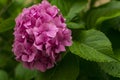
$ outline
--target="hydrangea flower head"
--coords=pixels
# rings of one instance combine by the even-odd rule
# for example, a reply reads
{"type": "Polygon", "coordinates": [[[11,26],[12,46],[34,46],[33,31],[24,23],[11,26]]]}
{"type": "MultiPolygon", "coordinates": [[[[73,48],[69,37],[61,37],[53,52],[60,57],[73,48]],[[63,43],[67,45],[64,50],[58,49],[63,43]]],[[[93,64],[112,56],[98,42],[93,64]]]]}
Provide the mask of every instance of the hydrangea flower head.
{"type": "Polygon", "coordinates": [[[65,20],[60,12],[60,11],[56,6],[52,6],[47,0],[43,0],[40,4],[31,6],[31,7],[23,9],[22,13],[16,18],[16,25],[14,29],[14,38],[15,36],[13,47],[13,51],[16,57],[16,61],[17,60],[23,63],[24,65],[25,66],[31,69],[35,69],[39,70],[43,72],[53,67],[56,63],[56,62],[60,60],[61,56],[61,52],[62,52],[66,51],[65,46],[71,46],[72,42],[71,31],[66,27],[65,20]]]}

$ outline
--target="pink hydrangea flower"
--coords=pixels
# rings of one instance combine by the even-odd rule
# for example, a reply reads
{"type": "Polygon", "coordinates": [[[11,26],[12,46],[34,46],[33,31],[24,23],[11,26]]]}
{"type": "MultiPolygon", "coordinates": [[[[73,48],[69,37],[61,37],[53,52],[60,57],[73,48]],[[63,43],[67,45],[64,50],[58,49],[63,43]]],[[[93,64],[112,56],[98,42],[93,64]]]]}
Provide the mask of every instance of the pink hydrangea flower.
{"type": "Polygon", "coordinates": [[[65,20],[60,12],[60,11],[56,6],[52,6],[47,0],[43,0],[41,3],[41,4],[31,6],[33,7],[25,8],[23,11],[16,19],[16,25],[14,29],[14,35],[15,37],[13,47],[13,51],[16,57],[16,61],[17,60],[23,63],[24,65],[25,66],[31,69],[35,69],[39,70],[43,72],[50,68],[54,67],[55,63],[60,60],[61,54],[61,52],[66,51],[65,46],[71,46],[72,42],[71,31],[66,27],[65,20]]]}

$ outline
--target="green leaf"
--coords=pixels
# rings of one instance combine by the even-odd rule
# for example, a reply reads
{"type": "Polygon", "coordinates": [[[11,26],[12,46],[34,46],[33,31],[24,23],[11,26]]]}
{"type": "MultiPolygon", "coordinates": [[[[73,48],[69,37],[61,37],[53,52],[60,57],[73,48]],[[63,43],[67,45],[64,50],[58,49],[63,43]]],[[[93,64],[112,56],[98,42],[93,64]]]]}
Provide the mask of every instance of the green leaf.
{"type": "MultiPolygon", "coordinates": [[[[75,38],[77,39],[73,41],[73,45],[70,47],[70,51],[74,54],[75,54],[87,60],[99,62],[108,62],[115,61],[111,56],[113,53],[111,45],[111,43],[108,38],[104,35],[105,34],[101,32],[93,29],[91,30],[83,31],[79,32],[81,31],[78,32],[77,30],[77,33],[73,33],[73,36],[76,35],[75,38]]],[[[73,38],[74,40],[74,37],[73,38]]]]}
{"type": "Polygon", "coordinates": [[[109,63],[99,63],[100,66],[102,70],[103,70],[110,75],[114,76],[115,77],[119,77],[120,79],[120,62],[111,62],[109,63]]]}
{"type": "Polygon", "coordinates": [[[120,49],[115,49],[114,51],[114,55],[117,60],[117,62],[103,63],[98,63],[102,70],[110,75],[114,76],[115,77],[119,77],[120,79],[120,49]]]}
{"type": "Polygon", "coordinates": [[[70,1],[66,0],[52,0],[51,3],[57,6],[60,10],[64,16],[68,13],[69,9],[71,6],[71,5],[70,1]],[[67,5],[66,6],[66,4],[67,4],[67,5]]]}
{"type": "Polygon", "coordinates": [[[84,1],[78,2],[77,2],[71,7],[69,12],[68,13],[66,17],[67,21],[71,21],[76,15],[80,14],[81,11],[85,9],[87,5],[87,1],[85,0],[84,1]]]}
{"type": "Polygon", "coordinates": [[[38,73],[36,71],[27,69],[22,66],[22,64],[20,64],[16,67],[15,72],[15,80],[30,80],[35,77],[36,77],[36,73],[38,73]]]}
{"type": "Polygon", "coordinates": [[[60,9],[62,14],[66,17],[66,21],[68,25],[69,28],[74,29],[84,28],[85,26],[85,25],[82,19],[83,13],[82,13],[85,8],[86,8],[87,4],[88,1],[86,0],[75,0],[77,1],[71,0],[52,0],[52,2],[51,3],[55,5],[60,9]],[[76,18],[77,16],[77,20],[73,20],[76,18]]]}
{"type": "Polygon", "coordinates": [[[70,53],[68,53],[63,59],[60,63],[61,64],[59,64],[54,68],[44,73],[39,73],[39,75],[38,79],[35,80],[76,80],[77,77],[79,73],[79,62],[77,56],[74,55],[70,53]]]}
{"type": "Polygon", "coordinates": [[[75,29],[84,29],[85,27],[85,23],[84,22],[78,23],[72,22],[68,22],[67,24],[68,28],[75,29]]]}
{"type": "Polygon", "coordinates": [[[118,1],[111,1],[111,2],[102,6],[89,10],[86,15],[86,23],[88,28],[95,27],[96,27],[102,23],[103,21],[114,18],[120,16],[120,2],[118,1]]]}
{"type": "Polygon", "coordinates": [[[69,10],[68,15],[67,13],[66,20],[68,21],[66,21],[69,28],[74,29],[81,29],[85,28],[85,24],[82,19],[83,14],[83,10],[87,7],[87,0],[83,0],[85,1],[79,1],[74,3],[69,10]],[[77,20],[76,21],[76,19],[77,19],[77,20]]]}
{"type": "Polygon", "coordinates": [[[74,17],[74,15],[80,11],[84,8],[82,7],[84,4],[82,4],[84,2],[88,0],[84,0],[84,1],[81,0],[76,0],[75,2],[74,0],[53,0],[51,1],[52,4],[56,5],[61,11],[64,16],[67,16],[68,13],[69,13],[68,18],[70,18],[70,17],[74,17]],[[77,7],[77,9],[75,9],[77,7]],[[77,4],[77,5],[74,5],[77,4]],[[70,9],[71,9],[71,10],[70,9]],[[70,12],[69,12],[70,11],[70,12]]]}
{"type": "Polygon", "coordinates": [[[8,77],[8,75],[5,71],[1,70],[0,71],[0,80],[9,80],[8,77]]]}
{"type": "Polygon", "coordinates": [[[12,18],[8,18],[10,19],[7,19],[1,22],[0,25],[0,33],[3,32],[7,31],[13,28],[15,23],[14,19],[12,18]]]}

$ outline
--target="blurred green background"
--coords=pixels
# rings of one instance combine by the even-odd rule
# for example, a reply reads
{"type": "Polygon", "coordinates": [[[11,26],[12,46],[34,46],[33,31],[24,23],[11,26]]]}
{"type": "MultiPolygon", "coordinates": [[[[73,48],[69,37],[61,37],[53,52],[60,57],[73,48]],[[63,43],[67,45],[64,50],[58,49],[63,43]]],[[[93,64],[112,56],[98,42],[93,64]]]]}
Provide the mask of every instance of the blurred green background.
{"type": "MultiPolygon", "coordinates": [[[[53,4],[57,4],[58,8],[59,7],[63,14],[67,19],[68,28],[69,28],[74,31],[77,29],[82,30],[87,30],[93,28],[100,30],[109,38],[112,44],[113,49],[116,50],[116,49],[120,50],[120,5],[120,0],[99,0],[97,1],[99,2],[95,3],[96,0],[76,0],[77,1],[81,1],[80,5],[76,5],[76,3],[75,0],[49,0],[49,1],[53,1],[53,4]],[[99,5],[104,4],[109,2],[110,1],[119,1],[117,2],[111,2],[110,4],[101,6],[99,8],[99,5]],[[119,12],[119,17],[118,14],[116,15],[117,12],[119,12]],[[101,17],[103,18],[99,20],[97,19],[101,18],[101,17]],[[93,7],[93,6],[98,6],[94,8],[93,7]],[[96,21],[98,20],[98,24],[96,21]],[[67,9],[71,8],[70,9],[70,10],[67,9]],[[75,5],[72,4],[74,4],[75,2],[75,5]]],[[[0,80],[49,80],[41,78],[41,75],[45,75],[42,73],[36,71],[25,69],[20,63],[15,60],[15,57],[12,51],[13,37],[13,29],[15,25],[15,19],[17,15],[21,12],[24,7],[28,7],[34,4],[41,2],[41,0],[0,0],[0,80]]],[[[119,69],[120,65],[116,67],[115,68],[113,71],[114,72],[112,76],[109,75],[104,72],[96,62],[89,61],[81,58],[79,58],[79,66],[80,70],[78,74],[79,74],[76,80],[120,80],[120,78],[116,78],[116,77],[120,77],[120,68],[119,69]],[[114,75],[114,74],[118,74],[116,75],[114,75]]],[[[51,74],[48,70],[48,73],[45,73],[46,76],[47,75],[51,74]]],[[[64,75],[64,71],[60,73],[62,74],[60,75],[64,75]]],[[[69,66],[65,68],[65,69],[69,67],[69,66]]],[[[71,54],[74,56],[76,55],[71,54]]],[[[110,74],[112,75],[111,71],[110,74]]],[[[73,36],[76,37],[76,35],[73,36]]],[[[54,78],[53,74],[52,75],[54,78]]]]}

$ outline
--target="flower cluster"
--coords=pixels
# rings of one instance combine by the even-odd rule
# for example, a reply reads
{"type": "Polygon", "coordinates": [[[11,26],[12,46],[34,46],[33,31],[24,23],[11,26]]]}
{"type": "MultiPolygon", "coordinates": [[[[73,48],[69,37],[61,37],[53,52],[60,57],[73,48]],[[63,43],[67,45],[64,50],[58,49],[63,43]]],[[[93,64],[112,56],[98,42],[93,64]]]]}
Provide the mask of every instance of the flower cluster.
{"type": "Polygon", "coordinates": [[[72,43],[71,31],[66,27],[65,20],[60,12],[60,11],[56,6],[52,6],[47,0],[44,0],[40,3],[42,4],[34,5],[31,7],[23,9],[23,11],[16,19],[16,25],[14,29],[14,38],[15,36],[13,47],[13,51],[16,57],[16,61],[17,60],[23,63],[24,65],[25,66],[31,69],[35,69],[39,70],[43,72],[50,68],[54,67],[55,63],[60,60],[61,56],[61,52],[66,51],[65,46],[70,46],[72,43]]]}

